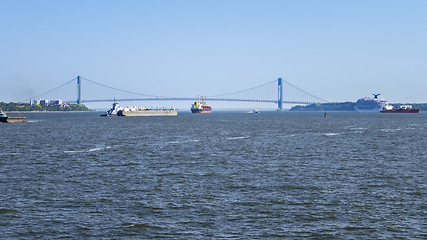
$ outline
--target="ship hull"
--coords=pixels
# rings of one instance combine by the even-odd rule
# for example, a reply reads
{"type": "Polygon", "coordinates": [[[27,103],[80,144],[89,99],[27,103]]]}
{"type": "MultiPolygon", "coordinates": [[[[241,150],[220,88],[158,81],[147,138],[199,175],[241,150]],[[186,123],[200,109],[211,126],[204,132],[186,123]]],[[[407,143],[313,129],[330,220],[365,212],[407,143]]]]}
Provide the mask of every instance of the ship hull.
{"type": "Polygon", "coordinates": [[[422,110],[420,109],[393,109],[391,110],[386,110],[380,112],[382,113],[418,113],[422,110]]]}
{"type": "Polygon", "coordinates": [[[192,113],[211,113],[211,109],[191,109],[192,113]]]}

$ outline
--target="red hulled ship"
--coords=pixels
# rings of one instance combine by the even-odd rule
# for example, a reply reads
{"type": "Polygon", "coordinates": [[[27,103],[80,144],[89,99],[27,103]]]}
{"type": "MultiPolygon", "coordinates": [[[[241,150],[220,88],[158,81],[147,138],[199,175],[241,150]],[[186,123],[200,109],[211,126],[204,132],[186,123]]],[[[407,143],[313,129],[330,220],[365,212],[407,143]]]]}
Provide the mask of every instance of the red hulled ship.
{"type": "Polygon", "coordinates": [[[394,108],[381,111],[381,113],[418,113],[422,110],[421,109],[417,108],[412,108],[412,106],[410,105],[403,105],[399,107],[401,108],[394,108]]]}

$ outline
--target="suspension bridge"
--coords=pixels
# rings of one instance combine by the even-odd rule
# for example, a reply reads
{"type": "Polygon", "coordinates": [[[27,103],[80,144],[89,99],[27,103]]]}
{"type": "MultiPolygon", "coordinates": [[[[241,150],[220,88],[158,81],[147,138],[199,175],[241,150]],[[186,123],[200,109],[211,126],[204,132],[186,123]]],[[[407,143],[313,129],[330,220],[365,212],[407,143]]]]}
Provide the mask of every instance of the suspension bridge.
{"type": "MultiPolygon", "coordinates": [[[[75,103],[80,104],[87,103],[106,102],[121,101],[119,102],[138,101],[194,101],[198,97],[177,97],[159,96],[136,92],[106,85],[80,76],[66,82],[61,85],[28,99],[23,102],[40,98],[49,99],[61,99],[66,103],[71,104],[75,103]]],[[[269,103],[276,104],[279,111],[283,111],[283,104],[301,104],[324,103],[327,101],[304,90],[280,78],[271,81],[254,87],[228,93],[203,97],[207,101],[247,102],[269,103]]]]}

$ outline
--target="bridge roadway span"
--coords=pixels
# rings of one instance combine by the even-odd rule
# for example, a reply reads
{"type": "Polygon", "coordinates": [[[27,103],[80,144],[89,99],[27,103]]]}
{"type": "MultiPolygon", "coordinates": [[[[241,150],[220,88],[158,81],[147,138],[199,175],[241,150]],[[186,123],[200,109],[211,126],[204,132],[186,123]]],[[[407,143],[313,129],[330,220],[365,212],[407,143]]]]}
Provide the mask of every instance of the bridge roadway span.
{"type": "MultiPolygon", "coordinates": [[[[81,103],[85,103],[106,102],[111,102],[118,101],[122,102],[131,101],[194,101],[198,99],[196,98],[180,97],[152,97],[148,98],[134,98],[112,99],[105,99],[81,100],[81,103]]],[[[243,102],[250,102],[271,103],[278,103],[278,100],[272,100],[254,99],[222,98],[211,98],[207,97],[203,100],[210,101],[220,101],[243,102]]],[[[315,102],[297,101],[282,101],[283,103],[290,104],[311,104],[315,102]]],[[[69,103],[76,103],[76,101],[66,101],[69,103]]]]}

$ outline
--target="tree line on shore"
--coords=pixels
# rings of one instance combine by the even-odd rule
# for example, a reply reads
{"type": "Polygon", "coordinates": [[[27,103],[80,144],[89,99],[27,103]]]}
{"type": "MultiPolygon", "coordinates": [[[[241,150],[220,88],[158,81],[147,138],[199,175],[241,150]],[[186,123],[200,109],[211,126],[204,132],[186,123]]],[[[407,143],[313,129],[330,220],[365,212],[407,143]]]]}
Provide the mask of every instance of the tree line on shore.
{"type": "Polygon", "coordinates": [[[17,103],[9,102],[11,103],[0,102],[0,109],[4,111],[12,112],[17,111],[61,111],[67,112],[74,111],[92,111],[85,106],[85,105],[81,104],[77,104],[57,105],[53,106],[35,105],[31,105],[27,103],[17,103]]]}

